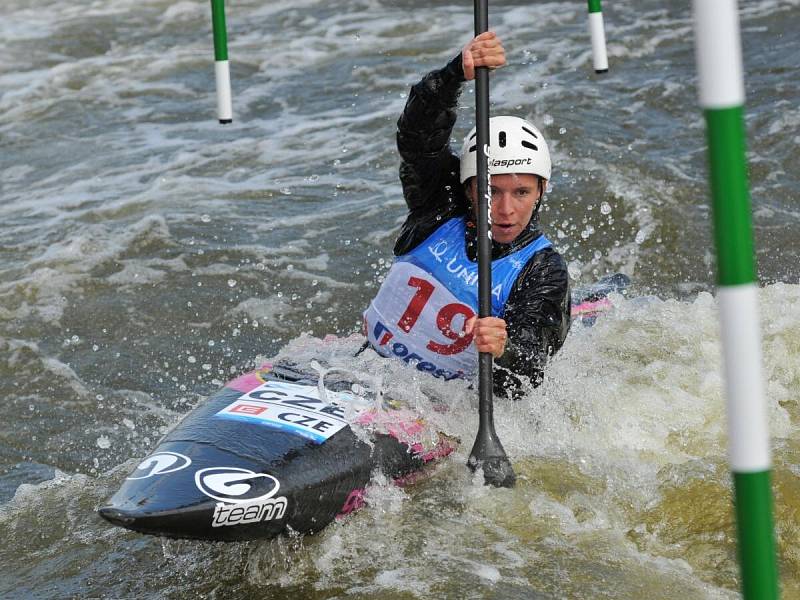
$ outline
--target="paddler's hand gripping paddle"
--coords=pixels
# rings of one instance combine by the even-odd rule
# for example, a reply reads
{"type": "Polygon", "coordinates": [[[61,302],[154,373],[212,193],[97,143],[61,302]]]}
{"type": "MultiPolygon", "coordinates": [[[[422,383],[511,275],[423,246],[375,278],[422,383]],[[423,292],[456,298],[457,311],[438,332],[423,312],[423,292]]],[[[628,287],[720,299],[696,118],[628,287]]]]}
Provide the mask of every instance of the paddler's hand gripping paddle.
{"type": "MultiPolygon", "coordinates": [[[[489,138],[489,69],[485,67],[476,67],[476,80],[477,178],[478,230],[479,318],[491,316],[491,244],[489,224],[488,164],[486,150],[489,138]]],[[[493,355],[482,351],[479,355],[479,429],[467,464],[472,470],[483,469],[485,483],[498,487],[513,487],[516,478],[510,462],[495,432],[493,420],[493,355]]],[[[488,30],[488,0],[475,0],[475,37],[488,30]]]]}

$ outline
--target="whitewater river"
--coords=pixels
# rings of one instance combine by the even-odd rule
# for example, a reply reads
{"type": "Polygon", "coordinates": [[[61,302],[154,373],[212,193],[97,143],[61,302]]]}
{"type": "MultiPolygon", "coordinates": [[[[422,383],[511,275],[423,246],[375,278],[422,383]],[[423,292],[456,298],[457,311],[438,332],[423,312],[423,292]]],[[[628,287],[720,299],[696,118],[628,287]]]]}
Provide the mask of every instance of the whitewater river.
{"type": "MultiPolygon", "coordinates": [[[[444,65],[471,35],[473,3],[373,0],[238,1],[227,7],[235,123],[217,124],[209,2],[154,0],[11,0],[0,5],[0,442],[0,598],[79,598],[519,598],[728,599],[740,594],[728,470],[702,114],[697,107],[690,3],[621,0],[605,6],[611,72],[598,78],[592,71],[585,2],[498,2],[491,6],[490,24],[504,39],[510,65],[492,76],[493,109],[531,118],[549,138],[556,165],[543,216],[546,231],[566,257],[575,286],[619,270],[632,276],[631,292],[592,328],[575,326],[540,388],[495,409],[498,432],[520,478],[513,491],[485,488],[464,466],[477,426],[475,393],[462,383],[445,384],[387,362],[349,356],[360,344],[360,315],[388,269],[393,242],[404,214],[393,133],[408,90],[425,71],[444,65]],[[377,478],[368,494],[369,506],[317,535],[269,542],[221,544],[161,540],[112,527],[94,512],[170,426],[223,382],[275,355],[323,359],[354,369],[376,369],[422,413],[463,445],[425,479],[403,490],[377,478]],[[430,399],[450,404],[446,415],[431,408],[430,399]],[[327,333],[347,339],[323,345],[327,333]]],[[[746,117],[773,457],[777,547],[784,598],[800,598],[800,71],[800,2],[794,0],[741,1],[747,99],[746,117]]],[[[471,125],[472,87],[466,88],[453,141],[456,147],[471,125]]]]}

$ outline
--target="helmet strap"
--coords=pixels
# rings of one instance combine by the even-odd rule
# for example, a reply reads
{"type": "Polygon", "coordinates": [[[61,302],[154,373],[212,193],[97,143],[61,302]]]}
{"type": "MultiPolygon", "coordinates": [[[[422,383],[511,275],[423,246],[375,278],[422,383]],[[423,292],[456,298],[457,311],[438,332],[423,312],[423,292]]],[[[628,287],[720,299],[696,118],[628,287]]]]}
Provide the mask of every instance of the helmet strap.
{"type": "Polygon", "coordinates": [[[538,222],[539,212],[544,201],[545,188],[544,183],[544,179],[540,176],[537,175],[538,180],[539,192],[539,197],[537,201],[537,204],[532,214],[531,222],[538,222]]]}

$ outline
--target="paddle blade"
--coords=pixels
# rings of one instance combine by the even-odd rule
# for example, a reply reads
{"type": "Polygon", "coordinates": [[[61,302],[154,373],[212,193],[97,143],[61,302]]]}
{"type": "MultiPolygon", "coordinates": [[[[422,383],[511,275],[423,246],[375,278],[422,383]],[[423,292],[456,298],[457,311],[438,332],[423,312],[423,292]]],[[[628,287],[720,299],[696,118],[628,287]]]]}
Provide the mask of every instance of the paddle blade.
{"type": "Polygon", "coordinates": [[[478,434],[467,464],[473,472],[479,468],[483,469],[485,484],[495,487],[503,487],[510,488],[515,485],[516,477],[510,461],[494,431],[488,431],[489,428],[483,428],[478,434]]]}

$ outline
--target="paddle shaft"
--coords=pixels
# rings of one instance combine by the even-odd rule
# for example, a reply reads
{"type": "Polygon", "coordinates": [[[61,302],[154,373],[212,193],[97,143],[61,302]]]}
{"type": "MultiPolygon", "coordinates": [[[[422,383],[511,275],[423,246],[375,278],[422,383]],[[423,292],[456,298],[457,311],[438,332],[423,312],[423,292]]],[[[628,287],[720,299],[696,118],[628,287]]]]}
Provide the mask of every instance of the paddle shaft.
{"type": "MultiPolygon", "coordinates": [[[[488,187],[489,183],[488,168],[488,159],[485,151],[489,138],[489,71],[487,67],[477,67],[476,72],[476,110],[477,150],[476,165],[477,169],[478,229],[479,318],[491,316],[491,287],[492,283],[491,264],[491,240],[489,230],[489,204],[488,187]]],[[[481,428],[492,423],[493,358],[491,353],[481,352],[479,356],[479,388],[481,428]]],[[[475,36],[488,31],[488,0],[475,0],[475,36]]]]}
{"type": "MultiPolygon", "coordinates": [[[[479,318],[491,316],[491,290],[492,286],[491,263],[490,206],[488,161],[486,150],[489,140],[489,68],[479,66],[476,70],[476,148],[478,224],[478,306],[479,318]]],[[[515,478],[512,468],[495,432],[493,418],[493,355],[482,351],[479,355],[479,430],[470,456],[469,465],[473,468],[483,466],[485,482],[495,486],[511,487],[514,483],[515,478]]],[[[475,0],[475,37],[488,30],[488,0],[475,0]]]]}

